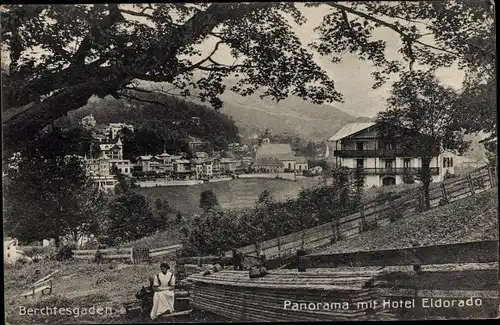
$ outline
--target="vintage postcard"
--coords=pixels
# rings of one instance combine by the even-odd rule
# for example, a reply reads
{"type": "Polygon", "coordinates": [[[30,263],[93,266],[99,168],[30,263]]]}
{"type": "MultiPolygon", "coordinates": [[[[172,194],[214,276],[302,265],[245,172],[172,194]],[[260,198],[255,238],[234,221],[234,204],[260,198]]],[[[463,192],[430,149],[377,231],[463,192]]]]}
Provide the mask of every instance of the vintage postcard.
{"type": "Polygon", "coordinates": [[[380,1],[184,3],[3,4],[1,10],[2,159],[5,323],[10,324],[110,324],[305,321],[355,321],[479,319],[497,318],[500,310],[497,143],[496,40],[495,2],[490,0],[380,1]]]}

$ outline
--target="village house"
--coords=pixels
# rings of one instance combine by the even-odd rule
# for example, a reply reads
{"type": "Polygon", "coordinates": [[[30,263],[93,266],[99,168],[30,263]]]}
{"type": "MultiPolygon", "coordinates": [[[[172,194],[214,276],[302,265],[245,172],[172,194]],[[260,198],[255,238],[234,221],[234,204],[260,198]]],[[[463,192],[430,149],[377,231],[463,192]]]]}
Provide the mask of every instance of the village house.
{"type": "Polygon", "coordinates": [[[118,180],[116,176],[111,174],[111,159],[102,151],[100,157],[96,159],[85,159],[86,171],[93,181],[93,182],[97,184],[98,188],[106,192],[111,193],[113,192],[115,187],[118,183],[118,180]]]}
{"type": "Polygon", "coordinates": [[[193,176],[193,172],[191,169],[191,165],[189,160],[185,159],[177,159],[173,161],[173,164],[174,174],[177,178],[184,179],[189,178],[192,174],[193,176]]]}
{"type": "Polygon", "coordinates": [[[307,159],[305,157],[295,156],[290,144],[272,144],[270,138],[268,131],[266,131],[257,148],[254,166],[261,166],[262,163],[267,164],[272,163],[273,159],[279,160],[283,166],[284,171],[302,173],[303,171],[308,169],[307,159]]]}
{"type": "Polygon", "coordinates": [[[108,138],[108,141],[112,141],[118,137],[120,133],[123,128],[126,128],[133,132],[134,132],[134,126],[130,124],[122,123],[109,123],[107,127],[105,129],[105,133],[108,138]]]}
{"type": "Polygon", "coordinates": [[[220,172],[223,173],[234,173],[237,167],[239,162],[236,160],[232,158],[221,158],[219,163],[220,167],[220,172]]]}
{"type": "Polygon", "coordinates": [[[284,172],[285,168],[284,164],[279,159],[275,158],[258,158],[260,159],[256,159],[254,163],[253,162],[252,167],[256,172],[267,173],[277,173],[284,172]]]}
{"type": "MultiPolygon", "coordinates": [[[[333,136],[328,141],[333,150],[333,157],[337,165],[354,169],[359,168],[363,171],[364,179],[363,178],[365,187],[376,186],[383,186],[399,184],[403,183],[403,174],[405,170],[416,176],[421,168],[422,164],[421,158],[413,157],[405,152],[401,144],[393,141],[382,140],[380,133],[380,124],[373,122],[367,123],[351,123],[346,125],[342,128],[333,136]]],[[[432,158],[430,165],[432,180],[436,182],[443,180],[446,170],[453,174],[453,160],[450,154],[440,154],[432,158]]]]}
{"type": "Polygon", "coordinates": [[[207,178],[212,178],[213,176],[212,161],[209,159],[193,159],[189,162],[191,163],[191,167],[193,171],[196,178],[196,179],[207,178]]]}

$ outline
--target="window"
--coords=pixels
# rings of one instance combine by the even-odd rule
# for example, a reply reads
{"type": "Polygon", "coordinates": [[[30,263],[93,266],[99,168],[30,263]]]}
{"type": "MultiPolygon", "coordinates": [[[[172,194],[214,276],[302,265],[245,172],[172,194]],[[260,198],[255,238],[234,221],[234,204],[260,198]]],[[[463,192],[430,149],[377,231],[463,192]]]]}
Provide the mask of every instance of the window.
{"type": "Polygon", "coordinates": [[[409,158],[404,158],[403,161],[403,167],[406,168],[410,168],[411,166],[411,159],[409,158]]]}
{"type": "Polygon", "coordinates": [[[392,169],[393,167],[393,160],[385,160],[385,168],[388,169],[392,169]]]}
{"type": "Polygon", "coordinates": [[[356,150],[364,150],[363,143],[364,142],[356,142],[356,150]]]}
{"type": "Polygon", "coordinates": [[[359,168],[364,168],[364,159],[356,159],[356,167],[359,168]]]}
{"type": "Polygon", "coordinates": [[[288,163],[288,169],[289,169],[293,168],[291,167],[291,163],[288,163]]]}
{"type": "Polygon", "coordinates": [[[385,149],[390,150],[394,149],[394,147],[392,143],[386,143],[385,145],[385,149]]]}
{"type": "Polygon", "coordinates": [[[453,167],[453,157],[444,157],[443,160],[443,166],[444,168],[448,168],[453,167]]]}

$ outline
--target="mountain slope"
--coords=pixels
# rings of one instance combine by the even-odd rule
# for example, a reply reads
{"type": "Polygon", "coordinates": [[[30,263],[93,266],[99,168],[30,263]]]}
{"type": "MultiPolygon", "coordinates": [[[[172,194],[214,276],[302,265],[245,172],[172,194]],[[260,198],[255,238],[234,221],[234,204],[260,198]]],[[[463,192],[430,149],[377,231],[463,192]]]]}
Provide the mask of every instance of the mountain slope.
{"type": "MultiPolygon", "coordinates": [[[[251,96],[244,97],[230,91],[226,91],[222,96],[224,104],[220,111],[232,117],[238,127],[247,131],[254,131],[268,129],[273,133],[287,133],[300,136],[306,139],[311,140],[323,141],[330,137],[338,130],[347,123],[355,121],[359,122],[371,120],[369,118],[359,117],[355,117],[340,110],[330,105],[319,105],[310,103],[295,96],[291,96],[284,100],[279,102],[274,102],[269,99],[261,99],[257,93],[251,96]]],[[[227,86],[231,86],[231,81],[229,81],[227,86]]]]}

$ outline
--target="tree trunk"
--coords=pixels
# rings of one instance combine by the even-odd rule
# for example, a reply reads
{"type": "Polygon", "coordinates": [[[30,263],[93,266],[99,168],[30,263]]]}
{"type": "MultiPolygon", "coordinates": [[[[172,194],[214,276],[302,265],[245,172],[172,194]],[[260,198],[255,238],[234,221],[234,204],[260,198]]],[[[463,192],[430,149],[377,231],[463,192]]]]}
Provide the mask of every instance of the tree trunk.
{"type": "Polygon", "coordinates": [[[55,236],[54,241],[55,239],[55,244],[56,248],[60,248],[61,241],[59,236],[55,236]]]}
{"type": "Polygon", "coordinates": [[[430,164],[431,159],[429,158],[422,158],[421,181],[423,186],[424,198],[424,210],[429,210],[430,208],[430,191],[429,189],[431,181],[430,164]]]}

